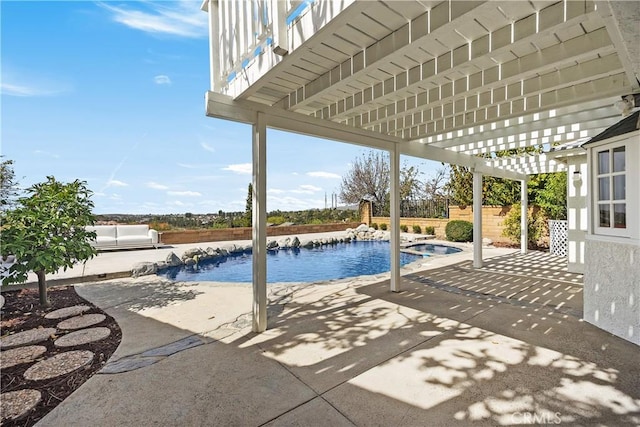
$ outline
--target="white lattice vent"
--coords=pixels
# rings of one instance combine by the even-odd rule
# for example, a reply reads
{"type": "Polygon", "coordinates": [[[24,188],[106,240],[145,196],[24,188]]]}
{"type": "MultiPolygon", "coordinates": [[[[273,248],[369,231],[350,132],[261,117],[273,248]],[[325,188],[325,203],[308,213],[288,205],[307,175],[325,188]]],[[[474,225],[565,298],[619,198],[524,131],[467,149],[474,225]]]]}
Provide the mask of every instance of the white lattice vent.
{"type": "Polygon", "coordinates": [[[564,257],[568,257],[568,225],[566,220],[549,220],[550,254],[564,257]]]}

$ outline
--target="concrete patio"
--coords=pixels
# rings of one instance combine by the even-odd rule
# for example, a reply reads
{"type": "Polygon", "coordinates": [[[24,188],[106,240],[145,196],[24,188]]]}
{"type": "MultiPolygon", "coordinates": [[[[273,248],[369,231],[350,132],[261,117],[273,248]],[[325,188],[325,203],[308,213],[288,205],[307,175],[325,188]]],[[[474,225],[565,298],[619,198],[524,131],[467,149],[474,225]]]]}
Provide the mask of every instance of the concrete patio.
{"type": "Polygon", "coordinates": [[[640,416],[640,348],[580,320],[582,311],[581,276],[565,272],[566,260],[537,252],[521,255],[509,250],[489,249],[484,269],[471,269],[470,254],[440,258],[418,270],[403,273],[401,293],[389,292],[389,274],[313,284],[282,284],[269,287],[269,329],[261,334],[251,333],[252,288],[248,285],[224,283],[175,283],[153,276],[77,284],[78,292],[117,319],[123,333],[121,345],[101,373],[94,376],[38,423],[44,426],[236,425],[241,426],[278,425],[322,426],[459,425],[565,424],[638,425],[640,416]]]}

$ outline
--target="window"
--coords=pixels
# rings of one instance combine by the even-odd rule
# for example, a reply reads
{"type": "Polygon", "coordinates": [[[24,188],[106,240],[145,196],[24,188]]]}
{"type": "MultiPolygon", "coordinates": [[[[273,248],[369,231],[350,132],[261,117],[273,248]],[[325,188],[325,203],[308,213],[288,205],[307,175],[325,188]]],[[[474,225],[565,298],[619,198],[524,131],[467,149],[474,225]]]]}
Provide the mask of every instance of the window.
{"type": "Polygon", "coordinates": [[[637,239],[640,234],[640,217],[637,213],[640,208],[640,183],[638,179],[640,175],[640,147],[637,132],[632,135],[609,139],[609,143],[602,143],[590,148],[591,175],[591,191],[592,211],[591,219],[594,235],[626,237],[637,239]]]}
{"type": "Polygon", "coordinates": [[[597,184],[598,188],[597,199],[598,227],[605,228],[627,228],[627,222],[626,215],[627,211],[626,192],[626,146],[621,146],[613,148],[596,149],[597,157],[597,184]]]}

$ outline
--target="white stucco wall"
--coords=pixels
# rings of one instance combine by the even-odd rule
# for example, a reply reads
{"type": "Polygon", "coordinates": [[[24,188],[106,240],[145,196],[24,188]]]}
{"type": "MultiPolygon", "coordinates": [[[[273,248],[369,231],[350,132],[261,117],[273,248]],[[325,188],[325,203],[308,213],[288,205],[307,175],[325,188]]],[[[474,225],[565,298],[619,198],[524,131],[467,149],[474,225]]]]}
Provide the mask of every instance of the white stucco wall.
{"type": "Polygon", "coordinates": [[[632,243],[618,243],[594,240],[586,240],[584,287],[584,320],[618,336],[634,343],[640,346],[640,245],[632,243]]]}
{"type": "Polygon", "coordinates": [[[583,273],[585,260],[585,241],[588,228],[587,205],[587,193],[589,184],[586,152],[585,155],[569,157],[567,161],[568,168],[567,175],[568,182],[567,189],[568,253],[568,272],[583,273]],[[579,171],[582,179],[578,182],[573,181],[573,176],[575,171],[579,171]]]}

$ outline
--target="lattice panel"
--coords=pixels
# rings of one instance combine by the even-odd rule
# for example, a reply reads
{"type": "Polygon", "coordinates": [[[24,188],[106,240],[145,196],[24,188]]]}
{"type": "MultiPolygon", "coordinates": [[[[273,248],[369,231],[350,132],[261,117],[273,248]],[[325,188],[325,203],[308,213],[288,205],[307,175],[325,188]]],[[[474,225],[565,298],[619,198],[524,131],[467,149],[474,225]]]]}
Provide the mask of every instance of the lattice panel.
{"type": "Polygon", "coordinates": [[[568,225],[566,220],[549,220],[550,246],[550,253],[557,256],[568,257],[568,225]]]}

